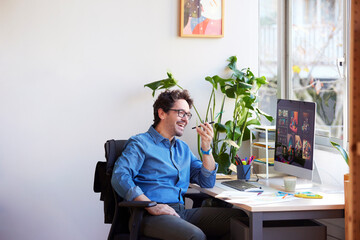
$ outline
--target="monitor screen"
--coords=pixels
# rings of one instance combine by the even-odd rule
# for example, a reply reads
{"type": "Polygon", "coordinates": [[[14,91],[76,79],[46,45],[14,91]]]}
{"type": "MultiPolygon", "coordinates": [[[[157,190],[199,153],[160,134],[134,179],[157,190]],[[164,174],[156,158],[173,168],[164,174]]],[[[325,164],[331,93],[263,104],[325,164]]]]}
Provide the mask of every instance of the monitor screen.
{"type": "Polygon", "coordinates": [[[274,166],[275,170],[306,179],[312,179],[313,161],[314,138],[315,122],[315,115],[316,103],[300,101],[278,99],[277,103],[276,130],[274,166]]]}

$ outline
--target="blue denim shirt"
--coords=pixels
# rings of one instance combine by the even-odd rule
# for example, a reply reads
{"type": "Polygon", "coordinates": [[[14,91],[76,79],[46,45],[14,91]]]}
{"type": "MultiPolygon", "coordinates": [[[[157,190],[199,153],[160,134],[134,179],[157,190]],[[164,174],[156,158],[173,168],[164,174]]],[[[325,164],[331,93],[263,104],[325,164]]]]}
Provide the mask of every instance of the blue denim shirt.
{"type": "Polygon", "coordinates": [[[203,167],[202,162],[194,156],[187,144],[181,140],[174,138],[172,142],[162,136],[151,126],[147,132],[134,136],[129,139],[121,156],[117,160],[114,166],[111,182],[115,190],[120,196],[129,201],[144,193],[150,200],[160,203],[184,203],[183,196],[186,192],[190,182],[195,183],[205,188],[210,188],[214,186],[216,177],[217,165],[215,171],[210,171],[203,167]]]}

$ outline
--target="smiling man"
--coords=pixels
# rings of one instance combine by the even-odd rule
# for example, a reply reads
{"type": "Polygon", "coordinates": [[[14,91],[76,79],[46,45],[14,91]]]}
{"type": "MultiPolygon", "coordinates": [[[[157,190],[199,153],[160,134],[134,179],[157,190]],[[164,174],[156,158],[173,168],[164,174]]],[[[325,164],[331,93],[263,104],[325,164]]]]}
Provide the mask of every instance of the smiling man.
{"type": "Polygon", "coordinates": [[[212,188],[215,183],[217,166],[211,153],[211,143],[213,136],[213,129],[209,123],[200,124],[196,129],[201,138],[201,150],[203,154],[202,161],[197,158],[191,151],[188,145],[176,137],[181,137],[192,115],[190,111],[193,101],[186,90],[167,90],[159,95],[154,104],[154,123],[146,133],[139,134],[130,138],[121,156],[115,163],[111,182],[116,192],[125,199],[129,201],[156,201],[158,205],[146,209],[148,213],[144,216],[141,230],[143,235],[154,238],[175,240],[180,239],[206,239],[206,236],[222,237],[229,238],[231,217],[243,217],[244,213],[238,209],[224,208],[203,208],[185,209],[183,197],[187,190],[190,182],[195,183],[205,188],[212,188]]]}

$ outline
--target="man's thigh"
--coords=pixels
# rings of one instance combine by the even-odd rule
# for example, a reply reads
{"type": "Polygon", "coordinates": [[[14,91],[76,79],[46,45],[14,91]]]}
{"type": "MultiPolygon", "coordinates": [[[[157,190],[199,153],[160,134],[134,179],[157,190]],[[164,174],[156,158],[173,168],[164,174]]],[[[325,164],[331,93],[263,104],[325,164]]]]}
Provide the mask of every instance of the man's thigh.
{"type": "Polygon", "coordinates": [[[230,208],[203,207],[200,208],[188,209],[184,211],[184,219],[189,222],[197,226],[208,236],[227,236],[230,232],[230,219],[233,218],[246,220],[248,217],[246,213],[240,209],[230,208]]]}
{"type": "Polygon", "coordinates": [[[167,215],[154,216],[150,215],[147,215],[143,218],[141,230],[145,236],[157,238],[162,239],[176,240],[197,239],[201,240],[207,238],[200,228],[188,222],[181,218],[175,216],[167,215]]]}

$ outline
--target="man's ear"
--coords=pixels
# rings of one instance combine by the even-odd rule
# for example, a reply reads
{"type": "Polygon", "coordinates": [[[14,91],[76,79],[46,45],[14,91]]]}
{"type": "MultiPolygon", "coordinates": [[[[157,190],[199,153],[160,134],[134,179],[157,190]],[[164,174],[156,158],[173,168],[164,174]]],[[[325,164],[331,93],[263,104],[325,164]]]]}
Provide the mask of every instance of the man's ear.
{"type": "Polygon", "coordinates": [[[158,115],[161,120],[165,119],[166,115],[166,111],[165,113],[162,108],[159,108],[158,111],[158,115]]]}

